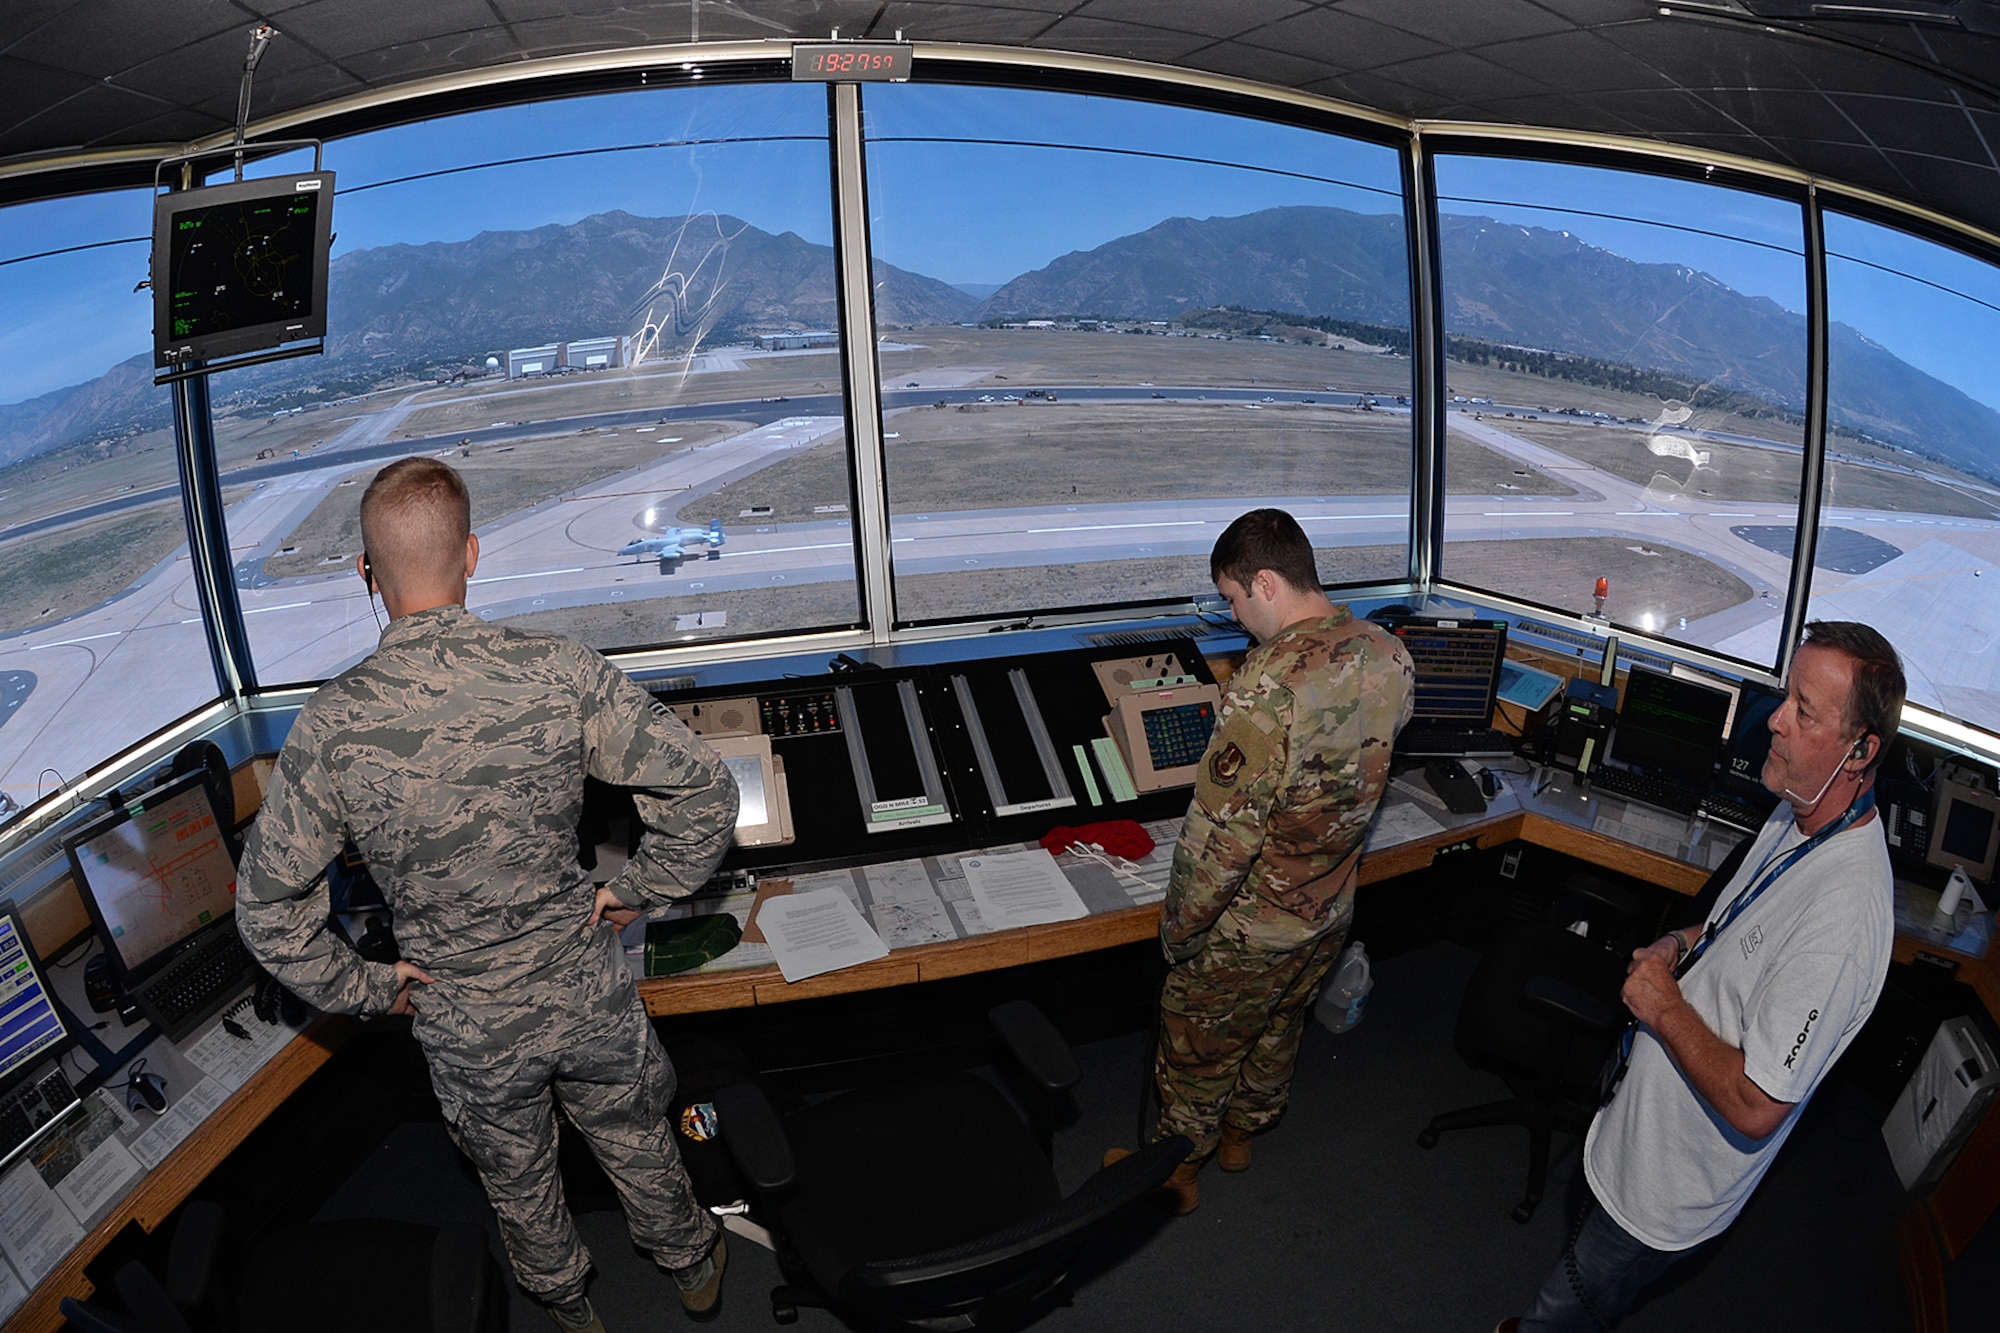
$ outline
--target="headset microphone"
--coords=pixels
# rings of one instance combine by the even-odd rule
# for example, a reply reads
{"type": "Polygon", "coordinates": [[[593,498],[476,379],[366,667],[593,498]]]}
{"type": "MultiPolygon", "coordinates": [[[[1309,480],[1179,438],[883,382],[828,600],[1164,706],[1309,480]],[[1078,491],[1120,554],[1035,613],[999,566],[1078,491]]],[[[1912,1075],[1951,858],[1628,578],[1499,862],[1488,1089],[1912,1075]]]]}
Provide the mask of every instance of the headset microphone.
{"type": "Polygon", "coordinates": [[[1782,794],[1790,801],[1801,804],[1807,810],[1813,809],[1825,795],[1832,782],[1840,773],[1846,762],[1860,757],[1866,740],[1865,734],[1856,740],[1851,748],[1836,764],[1819,790],[1811,800],[1807,801],[1789,788],[1783,789],[1782,794]]]}

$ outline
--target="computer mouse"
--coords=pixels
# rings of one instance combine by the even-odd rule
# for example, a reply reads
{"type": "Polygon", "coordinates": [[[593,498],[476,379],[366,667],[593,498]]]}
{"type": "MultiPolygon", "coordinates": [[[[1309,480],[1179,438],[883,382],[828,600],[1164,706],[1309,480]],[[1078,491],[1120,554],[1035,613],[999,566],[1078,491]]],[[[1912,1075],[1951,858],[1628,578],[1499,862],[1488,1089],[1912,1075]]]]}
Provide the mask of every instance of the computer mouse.
{"type": "Polygon", "coordinates": [[[141,1071],[130,1075],[127,1084],[127,1108],[134,1111],[144,1108],[157,1116],[167,1108],[166,1079],[154,1073],[141,1071]]]}

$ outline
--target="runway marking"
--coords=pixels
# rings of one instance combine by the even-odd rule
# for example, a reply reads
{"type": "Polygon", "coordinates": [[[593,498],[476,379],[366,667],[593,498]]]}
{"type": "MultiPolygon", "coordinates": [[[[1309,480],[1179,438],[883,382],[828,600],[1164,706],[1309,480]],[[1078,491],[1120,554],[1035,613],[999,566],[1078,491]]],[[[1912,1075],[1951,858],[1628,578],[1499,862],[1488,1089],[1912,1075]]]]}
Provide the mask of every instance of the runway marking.
{"type": "Polygon", "coordinates": [[[1486,511],[1480,516],[1489,517],[1536,517],[1559,516],[1574,516],[1576,511],[1486,511]]]}
{"type": "MultiPolygon", "coordinates": [[[[724,553],[725,557],[783,553],[831,549],[850,549],[852,543],[842,542],[775,548],[740,548],[736,551],[724,553]]],[[[913,540],[908,538],[898,540],[913,540]]]]}
{"type": "Polygon", "coordinates": [[[1178,520],[1168,521],[1112,524],[1078,525],[1066,527],[1023,530],[1025,535],[1057,534],[1081,531],[1136,529],[1183,526],[1205,526],[1206,520],[1178,520]]]}
{"type": "Polygon", "coordinates": [[[584,572],[583,567],[533,572],[473,579],[469,581],[469,586],[526,578],[547,577],[571,573],[584,572]]]}
{"type": "Polygon", "coordinates": [[[244,616],[283,609],[294,609],[314,605],[310,600],[291,603],[259,607],[248,609],[243,612],[244,616]]]}
{"type": "Polygon", "coordinates": [[[1303,516],[1298,519],[1299,523],[1318,522],[1334,522],[1371,520],[1408,519],[1408,512],[1396,512],[1394,513],[1346,515],[1325,515],[1303,516]]]}
{"type": "Polygon", "coordinates": [[[29,651],[36,651],[46,648],[72,645],[110,637],[118,637],[130,631],[124,630],[116,630],[73,639],[30,646],[29,651]]]}

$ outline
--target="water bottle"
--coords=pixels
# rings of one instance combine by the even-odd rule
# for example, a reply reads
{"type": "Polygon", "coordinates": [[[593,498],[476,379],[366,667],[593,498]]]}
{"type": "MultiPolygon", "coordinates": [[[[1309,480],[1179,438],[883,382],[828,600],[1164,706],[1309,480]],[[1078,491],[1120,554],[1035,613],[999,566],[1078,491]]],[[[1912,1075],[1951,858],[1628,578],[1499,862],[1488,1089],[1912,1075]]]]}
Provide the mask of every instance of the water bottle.
{"type": "Polygon", "coordinates": [[[1370,963],[1363,944],[1357,940],[1344,949],[1315,1006],[1315,1017],[1323,1026],[1335,1033],[1345,1032],[1361,1021],[1372,985],[1370,963]]]}

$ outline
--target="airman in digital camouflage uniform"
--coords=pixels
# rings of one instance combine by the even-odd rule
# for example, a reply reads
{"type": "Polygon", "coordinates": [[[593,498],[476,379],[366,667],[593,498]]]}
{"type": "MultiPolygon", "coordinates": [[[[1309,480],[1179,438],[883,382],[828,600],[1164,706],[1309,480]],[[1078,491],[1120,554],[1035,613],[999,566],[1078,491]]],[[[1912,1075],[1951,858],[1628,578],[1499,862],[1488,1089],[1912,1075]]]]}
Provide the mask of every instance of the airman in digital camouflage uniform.
{"type": "Polygon", "coordinates": [[[489,625],[462,605],[478,553],[464,484],[449,466],[415,457],[384,468],[362,498],[363,574],[391,617],[376,653],[318,690],[292,726],[243,857],[237,917],[248,948],[284,984],[324,1010],[365,1014],[410,1012],[453,1138],[475,1164],[496,1212],[517,1278],[564,1328],[603,1330],[583,1293],[590,1261],[565,1204],[556,1165],[557,1101],[620,1192],[633,1240],[672,1273],[691,1314],[714,1309],[726,1255],[715,1220],[696,1203],[667,1123],[674,1078],[610,926],[700,886],[729,846],[738,794],[722,763],[672,716],[595,652],[565,639],[489,625]],[[369,964],[327,932],[328,892],[322,871],[349,834],[389,902],[406,962],[369,964]],[[633,789],[646,831],[630,864],[595,894],[577,859],[576,829],[586,774],[633,789]]]}
{"type": "Polygon", "coordinates": [[[1162,1027],[1155,1069],[1162,1107],[1159,1135],[1185,1134],[1196,1146],[1166,1187],[1166,1200],[1184,1214],[1198,1203],[1197,1171],[1212,1153],[1226,1171],[1248,1168],[1251,1134],[1276,1122],[1284,1108],[1309,1006],[1341,948],[1351,916],[1360,848],[1385,788],[1393,739],[1411,715],[1415,673],[1401,642],[1323,595],[1309,540],[1289,513],[1262,508],[1241,516],[1220,536],[1211,556],[1211,575],[1239,622],[1258,642],[1229,682],[1175,855],[1159,933],[1171,967],[1162,993],[1162,1027]]]}

